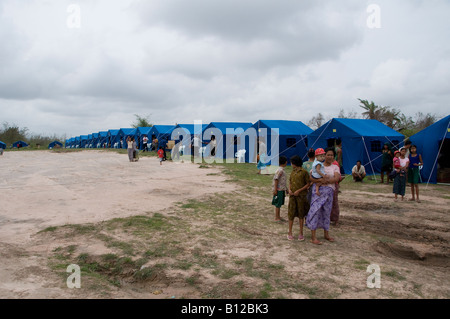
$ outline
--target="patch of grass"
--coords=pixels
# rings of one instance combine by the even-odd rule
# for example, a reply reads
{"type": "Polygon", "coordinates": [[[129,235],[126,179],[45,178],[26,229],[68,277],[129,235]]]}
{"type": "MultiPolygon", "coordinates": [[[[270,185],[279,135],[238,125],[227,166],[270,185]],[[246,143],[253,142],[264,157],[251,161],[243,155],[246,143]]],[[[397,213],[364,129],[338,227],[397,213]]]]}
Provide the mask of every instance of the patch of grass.
{"type": "Polygon", "coordinates": [[[146,267],[135,272],[133,276],[136,280],[141,281],[151,280],[155,278],[156,277],[156,273],[154,269],[151,267],[146,267]]]}
{"type": "Polygon", "coordinates": [[[242,292],[241,295],[241,299],[253,299],[255,298],[255,294],[250,292],[242,292]]]}
{"type": "Polygon", "coordinates": [[[271,284],[266,282],[260,290],[257,295],[257,298],[263,299],[267,299],[270,298],[270,295],[273,290],[273,287],[270,285],[271,284]]]}
{"type": "Polygon", "coordinates": [[[58,227],[56,226],[51,226],[49,227],[48,227],[38,232],[38,233],[51,232],[52,232],[58,229],[58,227]]]}
{"type": "Polygon", "coordinates": [[[356,269],[362,270],[366,270],[368,265],[370,265],[370,262],[366,260],[363,259],[359,259],[354,262],[354,264],[356,269]]]}
{"type": "Polygon", "coordinates": [[[135,234],[139,235],[144,234],[148,234],[154,231],[158,231],[167,230],[171,225],[166,217],[156,212],[152,217],[144,216],[133,216],[125,218],[116,218],[111,220],[107,222],[107,227],[110,229],[115,229],[119,227],[122,227],[126,229],[131,229],[135,230],[135,234]]]}
{"type": "Polygon", "coordinates": [[[400,281],[407,280],[405,279],[407,278],[402,275],[396,270],[392,270],[384,272],[383,271],[381,272],[382,276],[387,276],[392,278],[396,281],[400,281]]]}
{"type": "Polygon", "coordinates": [[[198,282],[198,276],[196,275],[192,275],[194,276],[187,277],[185,281],[186,281],[186,283],[192,286],[196,285],[198,282]]]}
{"type": "Polygon", "coordinates": [[[181,261],[176,263],[171,267],[183,270],[187,270],[191,268],[192,266],[192,262],[189,262],[185,260],[183,261],[181,261]]]}

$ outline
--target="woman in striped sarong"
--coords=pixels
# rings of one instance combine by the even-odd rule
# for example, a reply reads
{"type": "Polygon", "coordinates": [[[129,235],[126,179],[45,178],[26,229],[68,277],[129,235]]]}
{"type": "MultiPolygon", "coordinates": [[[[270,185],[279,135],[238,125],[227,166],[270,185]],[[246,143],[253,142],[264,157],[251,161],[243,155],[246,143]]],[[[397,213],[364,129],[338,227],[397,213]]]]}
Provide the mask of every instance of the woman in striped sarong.
{"type": "MultiPolygon", "coordinates": [[[[335,190],[335,185],[340,179],[340,168],[333,164],[335,156],[335,152],[334,148],[328,148],[325,150],[326,154],[324,165],[326,175],[325,180],[319,179],[326,183],[319,187],[320,196],[318,196],[315,190],[316,185],[314,182],[312,194],[310,209],[307,215],[306,221],[306,225],[311,231],[311,242],[318,245],[323,244],[316,238],[316,229],[324,229],[324,238],[330,242],[334,242],[334,240],[329,234],[330,222],[330,218],[335,190]]],[[[311,181],[319,181],[315,179],[311,181]]]]}

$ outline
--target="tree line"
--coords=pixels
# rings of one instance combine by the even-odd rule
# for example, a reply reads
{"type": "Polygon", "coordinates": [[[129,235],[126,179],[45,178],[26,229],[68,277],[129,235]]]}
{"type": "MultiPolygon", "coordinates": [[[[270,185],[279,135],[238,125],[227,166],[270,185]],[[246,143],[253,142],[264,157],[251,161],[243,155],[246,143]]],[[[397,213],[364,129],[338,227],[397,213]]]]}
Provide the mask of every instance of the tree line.
{"type": "Polygon", "coordinates": [[[17,125],[4,122],[0,130],[0,141],[4,142],[9,148],[14,142],[21,140],[25,142],[31,146],[31,147],[36,148],[39,146],[43,147],[47,147],[50,143],[56,140],[64,144],[65,142],[65,136],[57,136],[56,134],[49,136],[38,134],[34,134],[29,132],[28,127],[21,128],[17,125]]]}

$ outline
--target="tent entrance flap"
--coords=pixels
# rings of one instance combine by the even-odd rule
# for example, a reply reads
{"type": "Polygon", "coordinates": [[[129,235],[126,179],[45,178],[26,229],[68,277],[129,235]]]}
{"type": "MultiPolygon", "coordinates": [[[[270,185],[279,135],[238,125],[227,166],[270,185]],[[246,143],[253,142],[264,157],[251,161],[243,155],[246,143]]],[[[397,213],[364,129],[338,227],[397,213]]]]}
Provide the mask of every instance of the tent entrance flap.
{"type": "Polygon", "coordinates": [[[437,182],[440,183],[450,183],[450,138],[446,137],[444,140],[440,140],[439,142],[440,146],[442,143],[442,146],[439,153],[438,152],[437,163],[437,182]]]}

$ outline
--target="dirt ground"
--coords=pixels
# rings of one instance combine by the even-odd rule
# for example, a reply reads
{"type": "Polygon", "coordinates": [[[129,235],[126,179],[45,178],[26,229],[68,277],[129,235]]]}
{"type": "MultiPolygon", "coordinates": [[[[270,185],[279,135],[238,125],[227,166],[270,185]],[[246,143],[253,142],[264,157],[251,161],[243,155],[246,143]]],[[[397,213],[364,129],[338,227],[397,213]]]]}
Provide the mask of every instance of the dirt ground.
{"type": "MultiPolygon", "coordinates": [[[[221,166],[166,162],[161,166],[155,157],[142,157],[138,163],[129,163],[126,155],[107,151],[89,151],[58,153],[52,151],[6,152],[0,159],[1,176],[0,185],[0,298],[284,298],[450,298],[449,253],[450,198],[448,186],[421,185],[421,202],[393,202],[392,186],[367,182],[362,184],[344,180],[339,197],[341,214],[339,226],[332,226],[330,233],[337,241],[317,246],[310,243],[310,233],[305,226],[305,241],[287,241],[287,222],[276,223],[270,200],[271,176],[257,176],[252,164],[231,164],[243,171],[237,171],[221,166]],[[66,267],[70,264],[80,264],[82,273],[81,289],[68,289],[66,267]],[[367,288],[368,265],[378,265],[381,270],[381,288],[367,288]]],[[[295,220],[294,237],[298,234],[299,223],[295,220]]],[[[287,219],[287,207],[283,206],[282,217],[287,219]]]]}

